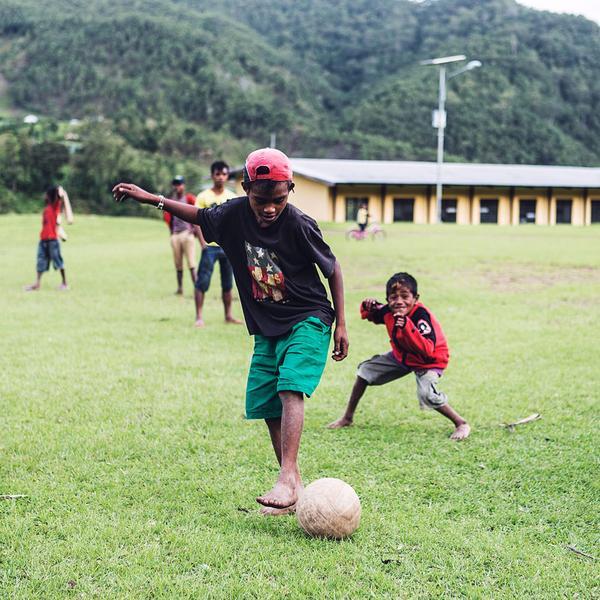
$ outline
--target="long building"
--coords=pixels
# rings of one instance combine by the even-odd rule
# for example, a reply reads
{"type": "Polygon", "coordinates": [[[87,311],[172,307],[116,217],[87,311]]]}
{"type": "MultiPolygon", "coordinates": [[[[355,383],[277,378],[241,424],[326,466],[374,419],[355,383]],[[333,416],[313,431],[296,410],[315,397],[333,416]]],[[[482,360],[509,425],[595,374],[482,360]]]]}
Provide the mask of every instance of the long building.
{"type": "MultiPolygon", "coordinates": [[[[600,169],[583,167],[521,165],[444,163],[440,177],[443,184],[442,221],[463,224],[493,223],[502,225],[532,223],[543,225],[567,224],[586,225],[600,222],[600,169]]],[[[354,220],[360,203],[367,200],[371,220],[385,223],[408,222],[424,224],[437,222],[436,197],[436,162],[377,161],[292,158],[296,187],[289,200],[316,220],[341,222],[354,220]]],[[[237,171],[238,186],[241,173],[237,171]]]]}

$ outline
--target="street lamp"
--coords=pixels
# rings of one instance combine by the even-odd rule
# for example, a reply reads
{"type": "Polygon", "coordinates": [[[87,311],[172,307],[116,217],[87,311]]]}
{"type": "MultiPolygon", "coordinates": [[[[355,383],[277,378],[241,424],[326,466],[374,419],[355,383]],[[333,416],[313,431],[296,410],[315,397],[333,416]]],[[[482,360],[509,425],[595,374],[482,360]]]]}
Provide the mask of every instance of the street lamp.
{"type": "Polygon", "coordinates": [[[446,93],[446,81],[463,73],[482,66],[482,63],[478,60],[472,60],[463,67],[452,73],[446,78],[446,64],[466,60],[466,55],[453,55],[455,56],[442,57],[421,61],[420,65],[439,65],[439,86],[438,109],[433,111],[432,124],[438,131],[437,156],[436,183],[436,203],[437,219],[438,223],[442,223],[442,183],[441,174],[443,161],[444,141],[444,132],[446,125],[446,113],[445,109],[446,93]]]}

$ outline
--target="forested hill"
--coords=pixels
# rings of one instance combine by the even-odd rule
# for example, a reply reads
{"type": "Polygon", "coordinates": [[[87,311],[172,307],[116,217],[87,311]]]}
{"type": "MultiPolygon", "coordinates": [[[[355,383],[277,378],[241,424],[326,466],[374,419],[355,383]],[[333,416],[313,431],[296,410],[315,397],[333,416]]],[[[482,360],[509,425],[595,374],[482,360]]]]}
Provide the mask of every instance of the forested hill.
{"type": "Polygon", "coordinates": [[[511,0],[431,0],[417,3],[404,0],[281,0],[276,4],[255,0],[132,0],[126,4],[116,0],[0,0],[0,119],[31,112],[64,121],[77,118],[121,144],[121,148],[149,162],[156,153],[175,161],[189,159],[205,162],[218,155],[237,162],[249,148],[268,143],[270,133],[276,133],[278,146],[296,156],[432,160],[435,155],[435,131],[431,126],[431,111],[437,103],[437,70],[418,65],[421,59],[458,53],[483,62],[484,66],[449,81],[446,147],[448,159],[487,162],[600,165],[600,27],[586,19],[530,10],[511,0]]]}

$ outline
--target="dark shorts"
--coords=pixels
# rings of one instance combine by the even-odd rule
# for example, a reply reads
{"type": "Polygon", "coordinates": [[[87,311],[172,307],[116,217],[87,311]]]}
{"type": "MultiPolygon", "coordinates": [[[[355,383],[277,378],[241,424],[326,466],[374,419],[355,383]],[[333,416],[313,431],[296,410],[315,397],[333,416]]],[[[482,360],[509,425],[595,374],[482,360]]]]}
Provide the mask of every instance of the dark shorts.
{"type": "Polygon", "coordinates": [[[296,324],[287,334],[275,337],[255,335],[255,346],[249,371],[246,393],[246,419],[265,419],[281,417],[282,412],[282,403],[279,397],[279,392],[286,391],[300,392],[307,396],[311,396],[320,381],[327,359],[331,334],[331,328],[315,317],[310,317],[296,324]]]}
{"type": "Polygon", "coordinates": [[[367,226],[367,223],[360,223],[362,224],[358,224],[358,226],[361,232],[364,232],[367,226]]]}
{"type": "Polygon", "coordinates": [[[42,273],[48,271],[51,260],[55,269],[64,269],[64,262],[60,250],[60,245],[58,240],[41,240],[38,245],[37,258],[37,272],[42,273]]]}
{"type": "Polygon", "coordinates": [[[227,292],[231,290],[233,286],[233,273],[231,265],[224,251],[218,246],[209,246],[202,250],[195,287],[202,292],[206,292],[209,288],[211,279],[216,261],[219,260],[222,291],[227,292]]]}

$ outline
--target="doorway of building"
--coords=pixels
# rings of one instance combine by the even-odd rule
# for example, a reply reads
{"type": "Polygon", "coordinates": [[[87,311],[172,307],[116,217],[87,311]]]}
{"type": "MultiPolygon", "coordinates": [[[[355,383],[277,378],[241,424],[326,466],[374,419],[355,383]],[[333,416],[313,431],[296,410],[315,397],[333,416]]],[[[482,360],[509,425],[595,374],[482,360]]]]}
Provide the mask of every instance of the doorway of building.
{"type": "Polygon", "coordinates": [[[537,199],[521,199],[519,203],[519,224],[530,224],[535,223],[536,219],[536,211],[537,199]]]}
{"type": "Polygon", "coordinates": [[[393,222],[414,222],[414,198],[394,198],[393,205],[393,222]]]}
{"type": "Polygon", "coordinates": [[[600,223],[600,200],[592,200],[591,203],[591,223],[600,223]]]}
{"type": "Polygon", "coordinates": [[[490,223],[497,224],[498,220],[498,199],[480,199],[480,223],[490,223]]]}
{"type": "Polygon", "coordinates": [[[451,223],[456,223],[457,217],[457,199],[442,199],[442,222],[451,223]]]}
{"type": "Polygon", "coordinates": [[[556,224],[570,224],[572,217],[572,199],[557,199],[556,206],[556,224]]]}

